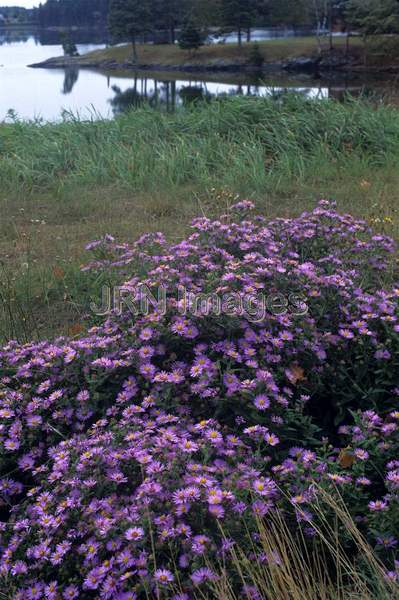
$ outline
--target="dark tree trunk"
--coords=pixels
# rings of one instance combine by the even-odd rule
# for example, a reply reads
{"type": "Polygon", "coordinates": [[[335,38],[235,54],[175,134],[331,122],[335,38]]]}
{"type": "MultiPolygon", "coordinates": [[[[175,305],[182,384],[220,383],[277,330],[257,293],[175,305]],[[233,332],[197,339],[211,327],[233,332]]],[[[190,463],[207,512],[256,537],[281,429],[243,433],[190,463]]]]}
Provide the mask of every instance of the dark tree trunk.
{"type": "Polygon", "coordinates": [[[251,41],[251,27],[248,27],[247,32],[247,42],[250,43],[251,41]]]}
{"type": "Polygon", "coordinates": [[[238,46],[241,47],[242,45],[242,29],[240,25],[238,28],[238,46]]]}
{"type": "Polygon", "coordinates": [[[170,27],[170,40],[171,44],[175,44],[176,38],[175,30],[175,26],[173,22],[170,27]]]}
{"type": "Polygon", "coordinates": [[[159,81],[155,80],[154,85],[154,90],[155,102],[155,106],[158,106],[158,98],[159,100],[158,93],[158,82],[159,81]]]}
{"type": "Polygon", "coordinates": [[[173,113],[176,107],[176,83],[177,82],[173,81],[171,83],[171,104],[172,108],[171,109],[173,113]]]}
{"type": "Polygon", "coordinates": [[[319,56],[322,52],[321,39],[320,37],[322,24],[321,25],[319,6],[318,8],[317,0],[313,0],[314,12],[317,25],[316,36],[318,46],[318,50],[319,56]]]}
{"type": "Polygon", "coordinates": [[[170,111],[170,82],[166,82],[166,101],[167,111],[170,111]]]}
{"type": "Polygon", "coordinates": [[[136,37],[137,36],[133,35],[131,41],[132,45],[133,57],[133,62],[136,63],[137,61],[137,48],[136,37]]]}

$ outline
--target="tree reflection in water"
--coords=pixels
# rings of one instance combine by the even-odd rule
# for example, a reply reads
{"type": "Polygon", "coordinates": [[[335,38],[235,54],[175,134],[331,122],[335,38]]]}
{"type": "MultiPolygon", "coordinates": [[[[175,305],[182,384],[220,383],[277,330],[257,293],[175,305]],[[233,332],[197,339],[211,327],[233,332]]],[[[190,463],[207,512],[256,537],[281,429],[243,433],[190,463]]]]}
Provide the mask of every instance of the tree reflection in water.
{"type": "Polygon", "coordinates": [[[180,97],[184,106],[189,105],[195,104],[199,102],[210,102],[213,95],[207,91],[206,87],[195,85],[188,85],[182,87],[179,92],[180,97]]]}
{"type": "Polygon", "coordinates": [[[28,41],[32,34],[24,30],[9,28],[0,28],[0,46],[6,44],[19,43],[23,43],[28,41]]]}
{"type": "Polygon", "coordinates": [[[62,93],[66,95],[70,94],[72,91],[74,86],[78,80],[79,76],[79,69],[77,68],[66,68],[65,71],[63,86],[62,93]]]}
{"type": "Polygon", "coordinates": [[[179,106],[188,106],[203,102],[239,95],[248,96],[267,96],[278,102],[288,95],[293,94],[317,100],[325,99],[331,97],[344,102],[349,95],[356,95],[367,92],[367,88],[360,83],[356,87],[351,80],[345,81],[341,84],[334,82],[326,82],[307,78],[301,81],[296,78],[287,82],[287,78],[280,78],[276,83],[253,77],[249,82],[241,83],[237,81],[233,83],[211,81],[187,80],[170,80],[151,77],[147,77],[142,73],[137,73],[132,81],[132,85],[126,89],[122,89],[122,84],[110,86],[114,95],[109,101],[115,115],[128,110],[144,106],[157,107],[172,112],[179,106]]]}
{"type": "MultiPolygon", "coordinates": [[[[187,106],[200,102],[210,102],[214,94],[209,92],[205,82],[197,83],[193,84],[189,82],[185,85],[181,86],[175,81],[163,81],[139,77],[135,77],[133,86],[125,90],[116,85],[110,86],[114,93],[114,97],[109,101],[114,113],[118,114],[127,110],[141,107],[145,105],[152,107],[161,107],[170,112],[174,111],[176,107],[180,105],[187,106]]],[[[235,94],[238,92],[234,89],[231,94],[235,94]]]]}
{"type": "Polygon", "coordinates": [[[113,85],[111,89],[113,90],[115,95],[110,101],[114,114],[118,114],[133,108],[137,108],[147,104],[152,107],[157,107],[161,105],[165,107],[167,111],[173,111],[177,104],[176,81],[166,81],[162,82],[155,80],[135,77],[133,86],[125,90],[121,90],[119,86],[113,85]],[[150,80],[152,87],[150,91],[148,85],[150,80]]]}

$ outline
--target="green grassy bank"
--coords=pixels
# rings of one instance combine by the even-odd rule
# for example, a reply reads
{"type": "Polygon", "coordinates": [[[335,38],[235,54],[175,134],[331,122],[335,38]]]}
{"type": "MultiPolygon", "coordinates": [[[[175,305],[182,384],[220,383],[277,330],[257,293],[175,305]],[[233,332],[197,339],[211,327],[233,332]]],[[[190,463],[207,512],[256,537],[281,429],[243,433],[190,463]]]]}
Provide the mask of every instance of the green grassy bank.
{"type": "MultiPolygon", "coordinates": [[[[241,47],[232,43],[206,45],[194,53],[181,50],[178,45],[137,44],[137,62],[134,64],[131,44],[111,47],[91,52],[75,58],[59,57],[44,62],[41,66],[56,67],[70,65],[93,67],[133,68],[141,65],[151,69],[183,69],[188,67],[198,70],[204,69],[239,68],[253,64],[254,43],[246,43],[241,47]]],[[[324,62],[324,69],[333,68],[344,68],[363,71],[389,69],[396,71],[399,67],[399,36],[373,36],[368,38],[365,43],[360,36],[351,37],[348,44],[346,37],[334,37],[333,42],[333,54],[330,53],[329,37],[322,37],[319,44],[315,36],[306,36],[257,42],[258,52],[263,58],[265,67],[272,66],[276,67],[299,58],[320,58],[320,51],[324,62]]]]}
{"type": "MultiPolygon", "coordinates": [[[[181,50],[178,45],[161,45],[139,44],[137,49],[139,62],[145,64],[157,64],[166,66],[183,64],[214,65],[221,62],[243,64],[249,63],[253,44],[244,44],[241,48],[236,44],[226,43],[224,44],[215,44],[204,46],[194,53],[181,50]]],[[[297,58],[301,56],[316,56],[318,50],[317,41],[314,36],[271,40],[258,43],[259,50],[266,63],[275,63],[297,58]]],[[[121,63],[132,59],[132,45],[124,45],[91,52],[79,58],[80,62],[96,60],[111,60],[121,63]]],[[[346,40],[342,38],[337,38],[335,44],[337,49],[345,49],[346,40]]],[[[361,44],[359,39],[355,38],[351,42],[353,49],[359,48],[361,44]]],[[[323,43],[328,44],[327,40],[323,43]]]]}
{"type": "Polygon", "coordinates": [[[291,97],[283,101],[239,97],[169,114],[143,109],[121,116],[113,121],[83,122],[73,119],[57,124],[16,123],[0,126],[0,338],[24,338],[79,332],[90,298],[97,295],[101,283],[80,272],[80,265],[85,259],[84,244],[109,232],[122,240],[131,239],[146,231],[161,230],[176,239],[184,233],[192,216],[203,213],[213,215],[221,212],[236,194],[256,200],[261,211],[269,215],[291,215],[309,207],[320,197],[335,198],[341,208],[375,221],[378,229],[399,237],[398,191],[399,187],[399,113],[395,108],[356,101],[340,104],[333,101],[309,101],[291,97]]]}

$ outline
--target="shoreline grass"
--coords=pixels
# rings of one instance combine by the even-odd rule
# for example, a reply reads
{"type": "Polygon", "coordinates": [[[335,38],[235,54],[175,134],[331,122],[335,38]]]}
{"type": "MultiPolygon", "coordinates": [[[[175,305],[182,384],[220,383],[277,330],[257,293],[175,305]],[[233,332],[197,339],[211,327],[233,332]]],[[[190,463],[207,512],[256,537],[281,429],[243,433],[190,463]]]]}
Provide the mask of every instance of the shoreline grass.
{"type": "Polygon", "coordinates": [[[119,117],[114,121],[82,122],[75,118],[56,124],[18,122],[0,127],[0,256],[2,313],[0,317],[0,339],[15,337],[23,340],[73,332],[84,318],[90,298],[98,292],[98,284],[80,272],[85,243],[109,233],[122,240],[131,240],[148,231],[162,230],[172,239],[178,239],[186,232],[191,218],[202,213],[218,215],[236,194],[255,200],[260,211],[268,215],[294,215],[312,206],[319,197],[336,198],[339,208],[375,221],[376,228],[399,238],[397,191],[399,184],[399,114],[395,108],[352,100],[345,104],[290,98],[284,100],[249,98],[233,98],[173,114],[141,109],[119,117]]]}
{"type": "MultiPolygon", "coordinates": [[[[255,42],[264,60],[264,68],[281,68],[281,64],[301,58],[319,58],[321,53],[327,59],[331,52],[328,36],[322,37],[319,45],[315,36],[302,36],[245,43],[240,47],[234,43],[207,44],[193,54],[181,50],[178,45],[137,44],[138,61],[133,61],[131,44],[123,44],[89,52],[76,58],[56,57],[36,66],[62,66],[67,63],[71,65],[104,68],[111,63],[113,67],[128,68],[141,65],[154,69],[182,69],[186,66],[195,69],[214,69],[235,66],[239,69],[249,65],[255,42]]],[[[352,71],[368,72],[392,69],[396,71],[399,65],[399,42],[395,36],[375,36],[366,42],[359,36],[351,36],[348,47],[346,36],[333,38],[333,51],[336,57],[339,56],[341,65],[352,71]]],[[[324,67],[328,68],[328,61],[324,67]]]]}
{"type": "MultiPolygon", "coordinates": [[[[244,44],[241,48],[235,43],[205,45],[197,53],[189,54],[182,50],[176,45],[139,44],[137,50],[140,63],[156,63],[165,65],[190,64],[213,64],[219,61],[229,61],[244,65],[248,60],[251,52],[252,44],[244,44]]],[[[297,58],[304,55],[312,56],[317,54],[318,48],[315,36],[305,36],[301,37],[286,38],[256,42],[267,64],[297,58]]],[[[132,58],[131,45],[125,44],[91,52],[80,57],[79,62],[98,60],[112,60],[118,62],[123,62],[132,58]]],[[[335,43],[337,49],[345,48],[345,38],[336,38],[335,43]]],[[[361,48],[361,40],[354,38],[353,48],[361,48]]],[[[328,43],[326,38],[326,48],[328,43]]]]}
{"type": "MultiPolygon", "coordinates": [[[[236,43],[207,44],[194,53],[189,53],[180,49],[178,45],[166,44],[137,44],[138,64],[161,68],[175,68],[187,66],[198,68],[215,68],[235,65],[237,69],[249,64],[254,43],[258,46],[260,53],[263,57],[265,66],[277,66],[281,63],[293,60],[302,57],[316,58],[319,54],[319,47],[315,36],[305,36],[301,37],[285,38],[243,44],[240,48],[236,43]]],[[[35,67],[46,66],[55,66],[59,63],[86,67],[104,67],[109,63],[113,63],[121,68],[131,68],[134,64],[132,53],[132,48],[130,44],[122,44],[88,52],[78,57],[54,57],[42,63],[31,65],[35,67]]],[[[350,51],[352,59],[358,64],[362,63],[364,55],[362,40],[355,36],[350,43],[350,51]]],[[[346,53],[346,38],[337,36],[334,40],[334,50],[339,53],[346,53]]],[[[322,49],[327,52],[329,48],[329,42],[326,36],[322,41],[322,49]]],[[[370,49],[371,56],[376,53],[370,49]]]]}

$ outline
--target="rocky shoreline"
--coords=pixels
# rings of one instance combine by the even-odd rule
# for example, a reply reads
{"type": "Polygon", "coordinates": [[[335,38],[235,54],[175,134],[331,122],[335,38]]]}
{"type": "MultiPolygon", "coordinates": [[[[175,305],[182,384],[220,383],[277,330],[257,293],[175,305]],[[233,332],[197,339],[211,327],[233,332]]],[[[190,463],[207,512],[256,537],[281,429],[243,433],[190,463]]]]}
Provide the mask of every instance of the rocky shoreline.
{"type": "Polygon", "coordinates": [[[27,65],[32,68],[61,69],[70,68],[85,68],[107,70],[164,71],[191,72],[195,73],[206,72],[263,72],[267,73],[280,71],[301,73],[356,72],[360,73],[369,72],[379,72],[394,73],[399,71],[399,67],[395,65],[372,67],[361,64],[352,57],[346,58],[341,53],[323,55],[319,57],[311,57],[305,56],[286,61],[271,63],[265,63],[262,67],[240,62],[231,62],[220,60],[209,63],[183,63],[177,64],[149,63],[135,63],[129,60],[121,62],[107,59],[93,59],[85,56],[73,57],[54,57],[39,63],[27,65]]]}

